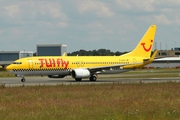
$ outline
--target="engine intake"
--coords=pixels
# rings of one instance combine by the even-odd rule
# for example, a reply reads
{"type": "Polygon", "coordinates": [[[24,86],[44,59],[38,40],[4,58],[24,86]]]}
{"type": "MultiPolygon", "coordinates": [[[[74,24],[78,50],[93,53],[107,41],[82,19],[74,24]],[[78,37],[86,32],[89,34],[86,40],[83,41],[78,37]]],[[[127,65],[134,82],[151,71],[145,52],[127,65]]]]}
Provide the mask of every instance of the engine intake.
{"type": "Polygon", "coordinates": [[[72,77],[75,78],[85,78],[90,77],[90,71],[87,69],[76,69],[72,70],[72,77]]]}

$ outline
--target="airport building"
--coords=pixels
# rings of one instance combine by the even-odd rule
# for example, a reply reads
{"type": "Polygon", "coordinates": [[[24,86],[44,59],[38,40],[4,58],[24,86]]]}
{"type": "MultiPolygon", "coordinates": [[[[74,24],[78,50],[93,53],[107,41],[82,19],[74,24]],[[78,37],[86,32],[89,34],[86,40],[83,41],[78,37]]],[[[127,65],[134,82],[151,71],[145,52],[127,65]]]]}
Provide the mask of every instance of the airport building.
{"type": "Polygon", "coordinates": [[[151,64],[146,65],[147,68],[180,68],[180,57],[166,57],[164,58],[155,59],[151,64]]]}
{"type": "Polygon", "coordinates": [[[180,68],[180,47],[176,47],[176,48],[173,49],[173,48],[170,50],[158,50],[158,52],[156,56],[156,58],[152,63],[145,66],[145,67],[150,68],[180,68]]]}
{"type": "Polygon", "coordinates": [[[0,51],[0,66],[5,66],[9,64],[14,63],[12,62],[20,58],[31,56],[33,56],[33,52],[31,51],[0,51]]]}
{"type": "Polygon", "coordinates": [[[159,50],[157,56],[155,57],[179,57],[180,55],[180,48],[178,47],[175,48],[171,50],[159,50]]]}
{"type": "Polygon", "coordinates": [[[35,55],[40,56],[59,56],[63,55],[64,52],[68,53],[67,52],[67,45],[63,44],[41,44],[37,45],[37,51],[36,49],[37,53],[36,51],[37,54],[35,55]]]}

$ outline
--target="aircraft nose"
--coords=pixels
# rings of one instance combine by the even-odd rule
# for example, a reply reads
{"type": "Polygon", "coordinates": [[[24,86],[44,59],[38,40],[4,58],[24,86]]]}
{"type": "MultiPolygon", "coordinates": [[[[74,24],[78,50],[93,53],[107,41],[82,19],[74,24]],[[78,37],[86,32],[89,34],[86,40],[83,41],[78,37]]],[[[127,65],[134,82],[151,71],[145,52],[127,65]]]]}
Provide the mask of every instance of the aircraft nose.
{"type": "Polygon", "coordinates": [[[8,71],[13,69],[12,68],[10,64],[9,67],[8,65],[5,69],[8,71]]]}

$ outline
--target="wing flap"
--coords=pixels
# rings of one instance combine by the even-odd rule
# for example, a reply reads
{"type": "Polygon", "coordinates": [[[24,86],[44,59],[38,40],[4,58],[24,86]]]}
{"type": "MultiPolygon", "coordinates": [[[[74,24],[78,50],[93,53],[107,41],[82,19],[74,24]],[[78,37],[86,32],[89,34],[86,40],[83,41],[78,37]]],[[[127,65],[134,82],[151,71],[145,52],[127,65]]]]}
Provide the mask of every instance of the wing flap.
{"type": "MultiPolygon", "coordinates": [[[[98,66],[98,67],[92,67],[92,68],[88,68],[89,71],[93,73],[98,71],[104,71],[104,70],[112,70],[112,69],[123,69],[123,66],[130,66],[131,65],[132,66],[132,65],[140,64],[140,63],[134,63],[134,64],[116,64],[116,65],[109,65],[109,66],[98,66]],[[121,67],[122,67],[122,68],[121,67]]],[[[142,64],[142,63],[141,63],[142,64]]]]}
{"type": "Polygon", "coordinates": [[[119,67],[126,65],[124,64],[115,64],[117,65],[104,66],[100,66],[96,67],[88,68],[90,72],[93,72],[105,70],[110,70],[112,68],[121,68],[119,67]]]}

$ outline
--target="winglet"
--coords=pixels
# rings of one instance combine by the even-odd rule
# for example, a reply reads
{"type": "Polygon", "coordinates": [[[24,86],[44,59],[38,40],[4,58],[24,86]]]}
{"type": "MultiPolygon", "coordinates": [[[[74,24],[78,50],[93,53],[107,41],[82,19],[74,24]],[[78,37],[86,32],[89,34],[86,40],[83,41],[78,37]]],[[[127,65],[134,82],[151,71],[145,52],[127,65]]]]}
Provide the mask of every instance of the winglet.
{"type": "Polygon", "coordinates": [[[155,50],[155,51],[149,60],[144,62],[144,66],[145,65],[149,64],[154,61],[154,59],[156,56],[158,52],[158,50],[155,50]]]}
{"type": "Polygon", "coordinates": [[[66,52],[64,52],[62,56],[67,56],[66,52]]]}

